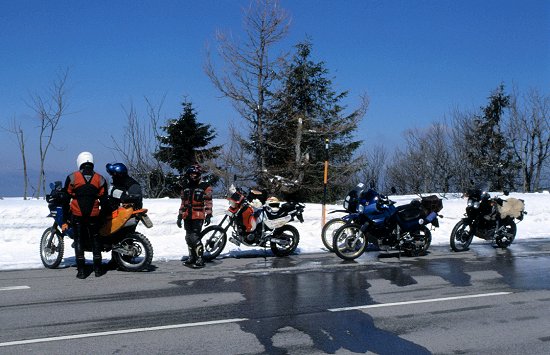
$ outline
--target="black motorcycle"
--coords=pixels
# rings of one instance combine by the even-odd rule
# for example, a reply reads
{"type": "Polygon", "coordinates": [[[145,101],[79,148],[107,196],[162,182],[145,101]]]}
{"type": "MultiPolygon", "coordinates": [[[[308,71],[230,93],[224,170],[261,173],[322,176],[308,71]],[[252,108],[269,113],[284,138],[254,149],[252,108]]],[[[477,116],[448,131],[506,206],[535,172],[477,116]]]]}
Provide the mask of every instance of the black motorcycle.
{"type": "Polygon", "coordinates": [[[254,247],[265,247],[269,246],[275,256],[288,256],[296,250],[300,238],[298,230],[288,223],[296,220],[303,222],[303,213],[305,205],[301,203],[291,202],[268,201],[262,205],[254,207],[252,202],[254,197],[251,192],[247,193],[244,188],[236,188],[228,198],[229,206],[219,224],[207,227],[201,233],[201,238],[205,246],[203,258],[208,261],[217,257],[223,251],[228,239],[228,232],[231,227],[232,231],[229,241],[238,246],[243,245],[254,247]]]}
{"type": "MultiPolygon", "coordinates": [[[[139,222],[143,223],[147,228],[151,228],[153,224],[147,215],[147,209],[135,209],[129,204],[118,208],[103,222],[99,232],[102,244],[102,251],[106,252],[111,251],[115,261],[122,270],[129,271],[140,271],[149,267],[153,257],[153,248],[147,237],[135,230],[139,222]]],[[[64,254],[64,237],[73,238],[73,232],[69,219],[63,217],[69,213],[65,194],[61,187],[61,182],[57,181],[50,185],[52,192],[46,196],[50,212],[48,216],[54,219],[53,225],[45,229],[42,235],[40,243],[40,254],[43,265],[47,268],[53,269],[58,267],[62,261],[64,254]],[[66,229],[62,226],[66,223],[66,229]]],[[[91,238],[86,238],[84,244],[85,251],[92,252],[91,238]]]]}
{"type": "MultiPolygon", "coordinates": [[[[503,199],[499,197],[492,198],[489,193],[485,192],[477,188],[475,189],[470,189],[465,195],[468,199],[465,216],[455,226],[452,231],[450,238],[450,243],[452,250],[457,252],[467,250],[472,242],[474,236],[485,240],[490,241],[500,248],[506,248],[514,241],[517,231],[516,220],[521,221],[527,212],[524,209],[524,200],[513,198],[503,199]]],[[[507,196],[508,192],[503,193],[507,196]]]]}

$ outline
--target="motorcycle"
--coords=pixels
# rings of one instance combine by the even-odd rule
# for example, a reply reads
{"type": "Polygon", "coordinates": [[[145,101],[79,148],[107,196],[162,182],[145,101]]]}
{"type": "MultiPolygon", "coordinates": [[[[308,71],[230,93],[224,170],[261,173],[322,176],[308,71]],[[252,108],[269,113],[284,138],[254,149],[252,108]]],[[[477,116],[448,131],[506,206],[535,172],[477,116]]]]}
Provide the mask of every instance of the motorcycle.
{"type": "Polygon", "coordinates": [[[300,238],[298,230],[288,223],[294,221],[295,218],[302,222],[305,205],[301,203],[291,202],[286,202],[282,204],[278,202],[269,203],[254,208],[252,204],[253,196],[251,192],[247,194],[243,188],[233,188],[232,195],[228,198],[229,206],[219,224],[207,227],[201,233],[201,238],[205,244],[203,258],[208,261],[215,259],[223,250],[228,240],[238,246],[243,245],[251,247],[265,247],[269,244],[271,250],[275,256],[281,257],[290,255],[296,250],[300,238]],[[230,237],[228,239],[228,230],[232,229],[230,237]]]}
{"type": "Polygon", "coordinates": [[[330,252],[334,251],[333,246],[332,246],[334,234],[339,228],[348,223],[351,223],[356,221],[360,214],[356,212],[359,204],[363,204],[364,205],[375,202],[374,199],[379,195],[372,187],[367,189],[364,183],[358,183],[355,188],[348,193],[343,202],[344,210],[336,210],[329,212],[329,214],[336,213],[347,213],[344,216],[331,219],[324,224],[321,233],[321,238],[324,245],[330,252]]]}
{"type": "MultiPolygon", "coordinates": [[[[116,210],[107,218],[100,228],[99,234],[102,242],[102,252],[112,251],[113,258],[121,270],[134,272],[144,270],[150,266],[153,256],[153,248],[147,237],[135,230],[139,222],[143,223],[147,228],[151,228],[153,224],[147,215],[148,209],[134,209],[131,204],[125,204],[116,210]]],[[[61,181],[50,184],[51,193],[46,196],[50,212],[48,216],[54,219],[53,225],[45,230],[42,235],[40,245],[40,254],[43,265],[47,268],[53,269],[58,267],[62,261],[64,254],[64,241],[65,237],[73,238],[73,232],[70,222],[64,221],[64,216],[69,212],[64,201],[64,192],[61,187],[61,181]],[[67,223],[67,228],[63,228],[63,223],[67,223]]],[[[84,238],[84,251],[92,252],[92,246],[90,238],[84,238]]]]}
{"type": "Polygon", "coordinates": [[[408,204],[396,207],[394,202],[384,195],[377,195],[372,202],[357,205],[358,218],[352,223],[346,223],[335,232],[333,238],[333,248],[336,255],[345,260],[353,260],[364,254],[370,242],[378,250],[397,250],[409,256],[423,255],[428,249],[431,243],[431,232],[428,224],[435,228],[439,227],[438,217],[443,217],[437,213],[443,208],[442,200],[434,195],[423,197],[413,200],[408,204]]]}
{"type": "MultiPolygon", "coordinates": [[[[512,244],[516,236],[517,228],[515,220],[521,221],[526,213],[524,200],[513,198],[503,199],[499,197],[492,198],[489,193],[485,192],[478,188],[468,190],[465,195],[468,199],[466,209],[465,216],[456,224],[451,233],[450,240],[450,245],[453,251],[457,252],[467,250],[472,242],[474,236],[491,242],[504,249],[512,244]]],[[[505,196],[508,196],[508,192],[504,192],[505,196]]]]}

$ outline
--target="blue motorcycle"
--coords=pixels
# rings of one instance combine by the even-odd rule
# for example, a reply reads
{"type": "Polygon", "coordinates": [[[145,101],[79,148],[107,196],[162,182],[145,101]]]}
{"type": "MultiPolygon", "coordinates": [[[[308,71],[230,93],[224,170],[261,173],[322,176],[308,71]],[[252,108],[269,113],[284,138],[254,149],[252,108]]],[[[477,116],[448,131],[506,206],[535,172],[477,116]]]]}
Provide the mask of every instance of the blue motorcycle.
{"type": "Polygon", "coordinates": [[[355,188],[348,193],[343,202],[344,209],[336,210],[329,212],[329,214],[336,213],[345,213],[345,215],[343,216],[331,219],[324,224],[321,234],[323,244],[330,252],[334,251],[332,246],[334,234],[339,228],[348,223],[351,223],[357,221],[360,214],[357,210],[358,205],[368,205],[374,203],[376,198],[379,194],[372,188],[367,188],[365,184],[359,182],[355,188]]]}
{"type": "Polygon", "coordinates": [[[391,200],[385,195],[377,194],[373,202],[366,204],[358,204],[357,209],[357,216],[351,221],[338,228],[334,233],[332,246],[335,253],[344,260],[354,260],[365,252],[369,243],[377,249],[386,251],[395,250],[409,256],[415,256],[425,254],[431,243],[431,232],[428,226],[439,227],[438,217],[442,217],[438,213],[443,207],[442,200],[434,195],[416,199],[403,206],[395,206],[395,202],[391,200]]]}

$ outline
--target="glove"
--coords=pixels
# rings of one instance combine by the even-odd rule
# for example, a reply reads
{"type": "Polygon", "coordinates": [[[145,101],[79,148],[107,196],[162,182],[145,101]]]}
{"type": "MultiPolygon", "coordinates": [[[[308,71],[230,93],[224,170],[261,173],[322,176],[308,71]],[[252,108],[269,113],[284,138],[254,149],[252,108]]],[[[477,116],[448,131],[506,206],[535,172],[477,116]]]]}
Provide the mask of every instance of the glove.
{"type": "Polygon", "coordinates": [[[207,226],[209,225],[211,221],[212,215],[206,215],[205,222],[204,220],[204,225],[207,226]]]}
{"type": "Polygon", "coordinates": [[[62,231],[62,232],[66,232],[68,228],[68,224],[67,223],[63,223],[61,227],[62,231]]]}
{"type": "Polygon", "coordinates": [[[182,228],[182,218],[181,214],[179,214],[177,220],[176,225],[177,223],[178,228],[182,228]]]}

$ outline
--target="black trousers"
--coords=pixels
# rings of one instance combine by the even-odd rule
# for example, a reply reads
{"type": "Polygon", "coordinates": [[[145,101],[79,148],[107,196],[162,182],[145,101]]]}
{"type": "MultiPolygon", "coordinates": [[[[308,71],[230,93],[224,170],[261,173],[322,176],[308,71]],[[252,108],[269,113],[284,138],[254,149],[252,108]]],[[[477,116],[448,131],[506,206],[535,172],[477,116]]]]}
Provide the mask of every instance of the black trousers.
{"type": "Polygon", "coordinates": [[[204,220],[194,219],[184,219],[184,228],[186,232],[185,240],[189,248],[194,248],[201,244],[200,234],[203,226],[204,220]]]}
{"type": "Polygon", "coordinates": [[[77,260],[77,264],[83,264],[84,260],[84,253],[90,245],[93,253],[94,265],[101,264],[102,257],[101,253],[102,249],[99,234],[99,217],[88,217],[72,216],[72,222],[74,234],[74,241],[75,255],[77,260]]]}

